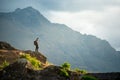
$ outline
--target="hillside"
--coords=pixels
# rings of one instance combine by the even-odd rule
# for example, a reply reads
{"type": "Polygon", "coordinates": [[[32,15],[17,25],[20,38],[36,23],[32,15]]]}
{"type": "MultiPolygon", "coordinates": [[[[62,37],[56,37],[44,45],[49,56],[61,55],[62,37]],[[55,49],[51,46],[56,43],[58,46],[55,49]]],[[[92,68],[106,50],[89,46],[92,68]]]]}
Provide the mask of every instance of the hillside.
{"type": "Polygon", "coordinates": [[[83,79],[83,77],[88,76],[90,76],[88,77],[93,79],[91,80],[119,80],[120,78],[120,74],[119,72],[113,73],[85,73],[73,70],[69,69],[68,71],[66,68],[65,72],[61,70],[65,69],[64,68],[64,67],[59,65],[59,66],[48,64],[47,58],[42,54],[39,52],[30,51],[30,50],[25,51],[17,49],[11,46],[11,45],[5,42],[0,42],[0,80],[85,80],[89,78],[84,79],[86,78],[83,79]],[[31,62],[29,62],[29,59],[25,58],[20,58],[21,54],[30,54],[31,57],[35,57],[36,59],[40,61],[41,65],[41,69],[39,69],[35,70],[33,67],[31,62]],[[9,65],[6,66],[1,69],[1,67],[3,64],[4,62],[4,66],[5,65],[4,61],[9,62],[9,65]],[[68,74],[68,76],[65,75],[68,74]],[[9,48],[8,46],[9,45],[9,48]]]}
{"type": "MultiPolygon", "coordinates": [[[[22,80],[20,79],[25,80],[32,80],[30,79],[34,80],[32,79],[37,80],[66,80],[67,78],[63,76],[60,75],[61,69],[61,67],[59,66],[51,65],[47,63],[47,58],[39,52],[30,51],[30,50],[25,51],[16,49],[9,44],[5,42],[0,42],[0,80],[22,80]],[[21,58],[21,54],[30,54],[31,57],[35,57],[36,59],[40,61],[41,65],[40,67],[43,69],[38,70],[34,70],[34,69],[31,64],[33,64],[29,62],[28,59],[24,58],[21,58]],[[4,61],[9,62],[7,63],[11,64],[5,67],[4,66],[2,70],[1,71],[1,66],[2,66],[4,62],[5,65],[4,61]]],[[[71,74],[71,77],[72,75],[74,79],[74,77],[77,78],[79,77],[74,76],[70,73],[73,73],[72,71],[69,71],[69,74],[71,74]]],[[[73,74],[76,74],[77,75],[77,73],[75,73],[73,74]]],[[[78,74],[78,76],[79,75],[81,74],[78,74]]],[[[77,79],[79,80],[81,79],[77,79]]]]}
{"type": "Polygon", "coordinates": [[[32,57],[35,57],[42,62],[43,66],[44,64],[45,66],[47,59],[44,55],[39,52],[37,53],[33,51],[29,50],[25,50],[24,52],[24,50],[20,50],[13,47],[8,43],[0,41],[0,65],[5,61],[9,62],[10,64],[14,63],[17,59],[19,59],[21,54],[24,53],[30,54],[32,57]]]}
{"type": "Polygon", "coordinates": [[[73,30],[64,24],[52,23],[43,16],[40,12],[35,9],[34,9],[31,7],[26,7],[28,8],[20,9],[19,8],[12,12],[6,13],[0,13],[0,40],[2,41],[6,41],[10,43],[16,47],[22,50],[31,49],[29,50],[34,50],[34,47],[33,42],[36,37],[39,37],[40,41],[39,42],[40,47],[39,51],[45,55],[49,61],[57,65],[59,65],[66,61],[66,62],[70,62],[72,64],[72,68],[76,68],[77,67],[88,70],[88,71],[103,72],[116,72],[120,71],[120,65],[119,63],[120,59],[120,55],[106,40],[103,40],[92,35],[88,35],[82,34],[73,30]]]}

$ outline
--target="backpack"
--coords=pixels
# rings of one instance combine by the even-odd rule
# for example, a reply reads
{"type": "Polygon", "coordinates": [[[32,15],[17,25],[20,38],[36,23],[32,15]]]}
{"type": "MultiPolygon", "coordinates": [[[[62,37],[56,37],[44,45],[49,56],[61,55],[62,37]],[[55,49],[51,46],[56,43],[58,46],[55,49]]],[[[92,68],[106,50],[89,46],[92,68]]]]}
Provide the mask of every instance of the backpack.
{"type": "Polygon", "coordinates": [[[34,45],[37,45],[37,43],[38,42],[34,41],[34,45]]]}

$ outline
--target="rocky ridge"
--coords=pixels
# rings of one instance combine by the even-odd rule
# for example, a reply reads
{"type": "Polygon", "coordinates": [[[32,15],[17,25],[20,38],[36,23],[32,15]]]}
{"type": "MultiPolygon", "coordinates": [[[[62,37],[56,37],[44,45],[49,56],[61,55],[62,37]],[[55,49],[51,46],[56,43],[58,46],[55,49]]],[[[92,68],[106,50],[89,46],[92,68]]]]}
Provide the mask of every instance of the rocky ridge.
{"type": "MultiPolygon", "coordinates": [[[[17,50],[11,47],[13,46],[9,45],[9,48],[12,50],[7,50],[7,47],[4,51],[3,48],[0,48],[0,59],[1,63],[0,63],[1,65],[3,61],[4,62],[5,60],[11,64],[0,71],[0,80],[65,80],[70,79],[70,80],[74,79],[75,80],[75,79],[80,80],[80,74],[73,72],[68,70],[68,72],[70,76],[69,78],[67,77],[65,77],[61,75],[60,74],[62,67],[53,65],[48,65],[47,62],[47,58],[39,52],[35,52],[30,50],[25,51],[17,50]],[[40,70],[36,70],[32,69],[31,65],[26,59],[20,58],[20,54],[29,54],[33,57],[37,57],[35,58],[38,59],[42,64],[42,68],[44,69],[40,70]]],[[[8,43],[4,42],[2,42],[2,46],[8,45],[8,43]]],[[[0,45],[1,47],[1,43],[0,45]]]]}
{"type": "Polygon", "coordinates": [[[13,48],[11,45],[5,42],[2,42],[2,43],[2,47],[0,43],[0,66],[5,60],[10,63],[10,65],[6,67],[1,70],[0,71],[0,80],[85,80],[81,78],[85,75],[92,76],[93,76],[100,80],[119,80],[120,78],[120,72],[112,73],[92,73],[82,74],[74,71],[68,70],[67,71],[69,75],[69,77],[61,75],[61,71],[62,67],[60,66],[51,65],[47,63],[47,59],[44,55],[39,52],[36,53],[36,52],[30,50],[24,51],[13,48]],[[30,56],[34,57],[42,63],[42,69],[40,70],[34,70],[31,66],[30,62],[27,59],[21,58],[20,57],[21,54],[27,54],[25,53],[30,54],[30,56]],[[3,46],[7,46],[5,45],[9,45],[9,47],[4,48],[3,46]]]}

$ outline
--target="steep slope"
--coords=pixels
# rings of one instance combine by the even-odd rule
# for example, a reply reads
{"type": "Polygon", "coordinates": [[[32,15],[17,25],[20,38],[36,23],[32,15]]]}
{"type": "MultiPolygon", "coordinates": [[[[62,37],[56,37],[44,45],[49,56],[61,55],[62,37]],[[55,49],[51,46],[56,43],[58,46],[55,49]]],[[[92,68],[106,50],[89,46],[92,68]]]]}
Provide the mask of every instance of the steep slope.
{"type": "MultiPolygon", "coordinates": [[[[67,66],[64,65],[64,67],[62,66],[55,66],[54,64],[50,65],[51,64],[46,65],[46,57],[39,52],[29,51],[24,51],[13,48],[9,43],[4,42],[0,42],[0,46],[2,45],[2,48],[0,47],[0,80],[69,80],[67,79],[72,80],[84,80],[85,76],[89,76],[89,78],[95,78],[94,79],[94,80],[98,80],[96,79],[103,80],[119,80],[120,78],[120,72],[103,73],[88,73],[84,74],[79,71],[77,71],[69,69],[70,70],[65,69],[67,66]],[[33,63],[32,65],[33,59],[33,57],[37,57],[35,58],[43,64],[42,66],[40,65],[38,66],[42,69],[35,70],[33,67],[33,63]],[[19,56],[22,54],[30,54],[29,59],[31,56],[32,62],[30,62],[28,58],[22,57],[19,56]],[[4,61],[5,61],[5,60],[10,63],[9,65],[2,67],[1,66],[5,65],[4,61]],[[7,46],[8,47],[4,48],[3,48],[3,46],[7,46]],[[65,76],[67,72],[68,76],[65,76]],[[8,46],[6,45],[10,45],[8,46]],[[3,62],[4,64],[2,64],[3,62]],[[63,71],[64,70],[66,71],[63,71]]],[[[38,62],[36,61],[35,61],[34,64],[38,62]]],[[[93,80],[93,79],[90,79],[92,80],[93,80]]]]}
{"type": "Polygon", "coordinates": [[[9,43],[4,42],[0,42],[0,46],[2,45],[3,46],[9,45],[9,47],[5,48],[6,49],[0,47],[0,76],[0,80],[67,80],[67,79],[71,80],[75,79],[80,80],[82,76],[80,73],[74,71],[68,70],[65,71],[69,74],[69,76],[65,76],[65,74],[63,74],[61,70],[64,68],[64,67],[52,65],[47,63],[47,58],[39,52],[29,51],[31,50],[24,51],[13,48],[9,43]],[[22,55],[26,55],[24,54],[30,54],[29,56],[25,57],[21,57],[22,55]],[[37,65],[38,62],[40,62],[40,65],[37,65]],[[35,68],[36,66],[40,68],[35,68]]]}
{"type": "Polygon", "coordinates": [[[11,64],[15,62],[16,60],[20,58],[21,54],[29,54],[33,57],[34,57],[40,61],[42,61],[40,62],[44,65],[45,63],[46,65],[47,59],[44,55],[39,52],[35,52],[30,50],[25,50],[25,51],[17,49],[11,46],[9,43],[0,41],[0,65],[5,61],[9,62],[11,64]]]}
{"type": "Polygon", "coordinates": [[[103,40],[91,35],[84,35],[78,32],[74,31],[65,25],[63,24],[52,23],[49,21],[36,10],[31,7],[29,7],[27,8],[21,9],[17,9],[13,12],[7,13],[0,13],[0,40],[6,41],[21,49],[32,49],[33,51],[34,47],[33,42],[36,37],[39,37],[40,39],[39,43],[40,47],[40,51],[45,54],[48,58],[48,60],[55,64],[59,65],[60,64],[66,61],[71,63],[73,65],[72,68],[78,67],[89,70],[90,71],[111,72],[112,71],[120,71],[120,66],[119,62],[120,58],[120,54],[113,48],[111,46],[107,41],[103,40]]]}

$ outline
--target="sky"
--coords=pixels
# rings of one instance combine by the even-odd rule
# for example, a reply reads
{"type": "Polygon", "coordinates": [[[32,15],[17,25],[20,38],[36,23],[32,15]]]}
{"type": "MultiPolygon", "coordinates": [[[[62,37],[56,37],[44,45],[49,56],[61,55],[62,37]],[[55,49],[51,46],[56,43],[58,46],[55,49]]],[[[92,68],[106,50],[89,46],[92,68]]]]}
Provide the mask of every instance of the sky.
{"type": "Polygon", "coordinates": [[[58,23],[65,24],[69,27],[76,31],[77,31],[83,34],[88,34],[97,36],[99,38],[107,40],[116,50],[120,50],[120,0],[0,0],[0,12],[9,12],[13,11],[17,8],[24,8],[30,6],[31,6],[36,9],[40,11],[47,19],[54,23],[58,23]]]}

